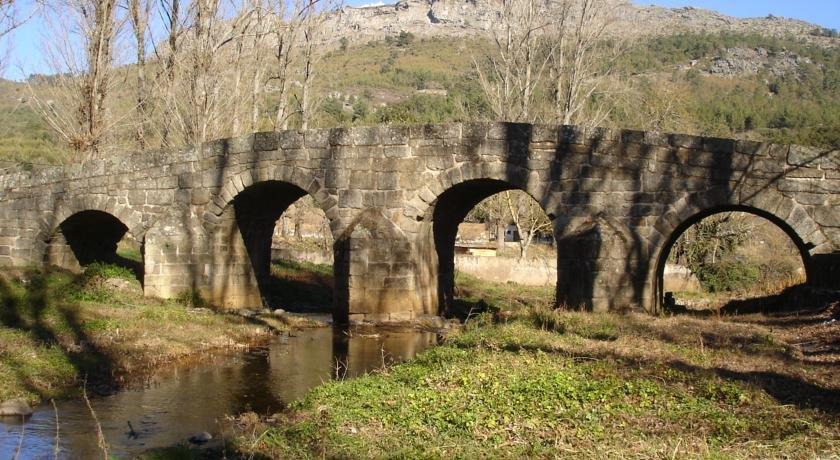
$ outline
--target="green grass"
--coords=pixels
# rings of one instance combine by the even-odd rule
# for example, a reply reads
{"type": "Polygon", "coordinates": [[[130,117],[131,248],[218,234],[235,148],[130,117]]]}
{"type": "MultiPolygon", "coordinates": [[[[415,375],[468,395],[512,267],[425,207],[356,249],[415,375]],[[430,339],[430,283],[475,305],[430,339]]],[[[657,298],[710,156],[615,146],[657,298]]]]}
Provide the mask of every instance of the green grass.
{"type": "Polygon", "coordinates": [[[233,455],[284,458],[515,458],[530,457],[685,458],[821,457],[840,450],[840,424],[837,419],[836,363],[826,368],[797,361],[773,331],[756,325],[689,318],[656,318],[644,315],[595,314],[551,310],[549,293],[458,277],[462,292],[467,284],[473,299],[482,299],[497,310],[511,309],[515,314],[498,322],[488,312],[471,319],[463,330],[448,337],[444,344],[421,354],[412,361],[357,379],[324,383],[272,421],[253,422],[253,417],[242,417],[233,455]]]}
{"type": "Polygon", "coordinates": [[[215,313],[209,310],[197,312],[179,302],[144,298],[132,271],[122,267],[104,264],[93,264],[81,275],[60,271],[25,270],[0,274],[0,401],[15,397],[22,397],[34,403],[50,398],[76,395],[80,383],[86,379],[96,384],[117,387],[136,376],[152,371],[157,367],[212,350],[244,346],[267,338],[270,332],[287,327],[269,315],[262,315],[251,321],[236,315],[215,313]],[[105,282],[115,278],[129,280],[135,287],[118,290],[105,282]]]}
{"type": "Polygon", "coordinates": [[[331,265],[314,264],[309,262],[278,259],[271,262],[271,275],[263,289],[264,295],[268,304],[272,308],[280,308],[286,310],[300,312],[314,312],[331,313],[333,309],[333,273],[331,265]]]}

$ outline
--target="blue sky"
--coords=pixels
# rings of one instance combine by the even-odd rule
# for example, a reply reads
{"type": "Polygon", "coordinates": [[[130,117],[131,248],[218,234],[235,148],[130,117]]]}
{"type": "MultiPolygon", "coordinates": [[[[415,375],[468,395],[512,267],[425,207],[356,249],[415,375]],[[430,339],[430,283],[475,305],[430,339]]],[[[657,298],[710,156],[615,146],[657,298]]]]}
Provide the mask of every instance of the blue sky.
{"type": "MultiPolygon", "coordinates": [[[[646,5],[653,4],[670,7],[690,6],[715,10],[737,17],[763,17],[769,14],[806,20],[829,28],[840,29],[840,0],[672,0],[633,0],[635,4],[646,5]]],[[[41,44],[43,36],[50,33],[43,22],[36,18],[17,31],[14,37],[8,66],[5,71],[5,78],[20,80],[29,74],[48,71],[41,53],[41,44]]],[[[378,0],[346,0],[349,5],[358,5],[372,3],[378,0]]],[[[25,9],[30,6],[32,0],[18,0],[21,8],[25,9]]],[[[389,0],[385,3],[393,3],[393,0],[389,0]]]]}

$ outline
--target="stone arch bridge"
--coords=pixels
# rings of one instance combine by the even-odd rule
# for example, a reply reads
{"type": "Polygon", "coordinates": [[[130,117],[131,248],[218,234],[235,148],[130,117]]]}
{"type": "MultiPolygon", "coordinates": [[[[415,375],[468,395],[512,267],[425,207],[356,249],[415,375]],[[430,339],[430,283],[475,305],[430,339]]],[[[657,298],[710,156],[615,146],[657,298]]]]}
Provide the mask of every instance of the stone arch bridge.
{"type": "Polygon", "coordinates": [[[685,228],[709,214],[731,210],[748,211],[767,218],[783,229],[799,247],[810,283],[838,288],[840,279],[840,151],[653,132],[492,123],[270,132],[217,141],[178,152],[145,152],[65,166],[4,171],[0,180],[0,265],[25,266],[49,263],[68,267],[115,255],[116,242],[127,232],[142,244],[142,281],[146,295],[166,298],[194,290],[218,306],[234,308],[261,306],[260,288],[268,275],[271,237],[275,221],[292,202],[308,193],[327,216],[335,241],[335,315],[340,320],[397,321],[438,314],[453,300],[453,247],[458,224],[475,204],[497,192],[520,188],[536,199],[553,222],[557,244],[557,303],[599,310],[631,308],[656,311],[661,301],[661,273],[670,247],[685,228]]]}

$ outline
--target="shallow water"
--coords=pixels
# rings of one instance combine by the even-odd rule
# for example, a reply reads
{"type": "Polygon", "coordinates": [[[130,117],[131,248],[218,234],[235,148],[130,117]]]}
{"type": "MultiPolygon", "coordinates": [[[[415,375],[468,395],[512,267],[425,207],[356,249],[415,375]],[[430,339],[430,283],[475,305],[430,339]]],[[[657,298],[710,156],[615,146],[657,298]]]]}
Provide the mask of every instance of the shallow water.
{"type": "MultiPolygon", "coordinates": [[[[329,328],[300,330],[275,339],[269,346],[236,356],[217,357],[190,367],[177,367],[160,372],[139,388],[128,389],[107,397],[93,398],[91,402],[113,455],[120,458],[130,458],[148,449],[169,446],[186,441],[193,434],[206,431],[215,436],[219,431],[218,420],[227,415],[250,411],[267,415],[300,398],[310,389],[330,379],[357,376],[382,367],[383,362],[390,363],[407,359],[438,342],[437,334],[412,330],[357,330],[345,331],[329,328]],[[137,435],[129,435],[129,421],[137,435]]],[[[20,445],[20,458],[54,458],[56,435],[56,414],[50,404],[37,408],[34,415],[22,423],[20,419],[0,418],[0,459],[13,458],[20,445]]],[[[94,421],[84,401],[71,400],[57,403],[59,420],[58,431],[60,458],[92,458],[102,455],[98,447],[94,421]]]]}

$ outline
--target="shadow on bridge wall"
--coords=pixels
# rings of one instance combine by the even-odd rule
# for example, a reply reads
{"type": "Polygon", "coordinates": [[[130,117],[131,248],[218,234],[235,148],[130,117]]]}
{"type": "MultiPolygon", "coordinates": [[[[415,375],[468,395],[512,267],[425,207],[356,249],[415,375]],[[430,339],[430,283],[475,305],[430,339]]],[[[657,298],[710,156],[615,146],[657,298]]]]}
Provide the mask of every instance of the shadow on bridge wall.
{"type": "MultiPolygon", "coordinates": [[[[464,125],[465,152],[460,152],[480,170],[484,150],[493,150],[492,139],[504,139],[503,174],[466,174],[471,170],[463,167],[454,175],[450,174],[452,185],[438,195],[424,221],[431,224],[435,257],[424,263],[436,271],[441,311],[449,311],[454,299],[453,248],[457,227],[471,207],[496,192],[517,188],[525,191],[537,200],[554,224],[558,272],[556,299],[557,306],[599,310],[642,309],[657,312],[662,304],[662,272],[671,247],[684,230],[704,217],[719,212],[736,210],[763,216],[786,232],[798,246],[811,283],[836,283],[815,267],[829,267],[829,273],[837,273],[837,254],[810,254],[815,245],[804,239],[819,228],[791,197],[779,194],[772,186],[784,176],[823,158],[831,152],[819,153],[811,162],[783,167],[783,171],[769,176],[764,170],[770,152],[749,152],[751,146],[757,150],[762,144],[737,144],[735,140],[629,131],[619,131],[562,126],[557,128],[508,123],[495,125],[505,131],[470,142],[469,125],[464,125]],[[545,149],[553,148],[546,178],[544,171],[545,149]]],[[[774,159],[783,165],[788,162],[786,150],[783,157],[774,159]]]]}
{"type": "MultiPolygon", "coordinates": [[[[303,268],[292,263],[278,263],[279,274],[272,272],[271,246],[277,221],[292,204],[308,193],[294,184],[273,180],[259,182],[247,187],[233,198],[230,208],[224,211],[218,224],[212,231],[210,245],[213,262],[211,285],[213,303],[223,305],[227,302],[236,302],[236,306],[280,308],[290,311],[334,312],[332,291],[336,290],[340,292],[347,287],[340,284],[334,288],[331,278],[305,272],[303,268]]],[[[341,241],[336,243],[335,271],[341,274],[345,258],[337,256],[345,252],[341,241]]],[[[337,318],[347,315],[336,311],[337,318]]]]}
{"type": "MultiPolygon", "coordinates": [[[[705,218],[723,212],[744,212],[764,218],[784,232],[797,248],[807,275],[807,285],[834,288],[840,287],[840,252],[824,253],[813,251],[825,239],[811,218],[793,198],[781,194],[770,187],[787,177],[800,177],[796,174],[800,169],[813,167],[823,161],[829,161],[833,150],[827,150],[814,154],[809,160],[786,166],[779,172],[769,173],[765,172],[767,155],[780,155],[777,159],[783,164],[790,162],[787,148],[780,153],[773,150],[749,154],[735,153],[735,146],[739,141],[727,139],[704,138],[702,146],[706,151],[701,153],[700,163],[679,164],[680,158],[678,149],[671,149],[668,154],[674,166],[668,169],[678,173],[683,173],[699,164],[710,164],[712,175],[704,189],[693,192],[682,198],[682,209],[674,205],[674,215],[666,215],[657,222],[656,236],[651,238],[652,258],[656,263],[652,272],[655,298],[653,305],[658,310],[663,309],[663,275],[666,262],[672,248],[680,236],[690,227],[705,218]],[[757,185],[753,174],[757,174],[761,183],[757,185]],[[817,237],[817,245],[808,239],[817,237]]],[[[672,179],[663,178],[656,190],[665,190],[672,185],[672,179]]],[[[775,304],[781,299],[790,298],[784,292],[779,295],[767,297],[775,304]]],[[[756,302],[747,299],[746,303],[755,306],[756,302]]],[[[686,136],[671,135],[673,143],[673,138],[686,136]]]]}

